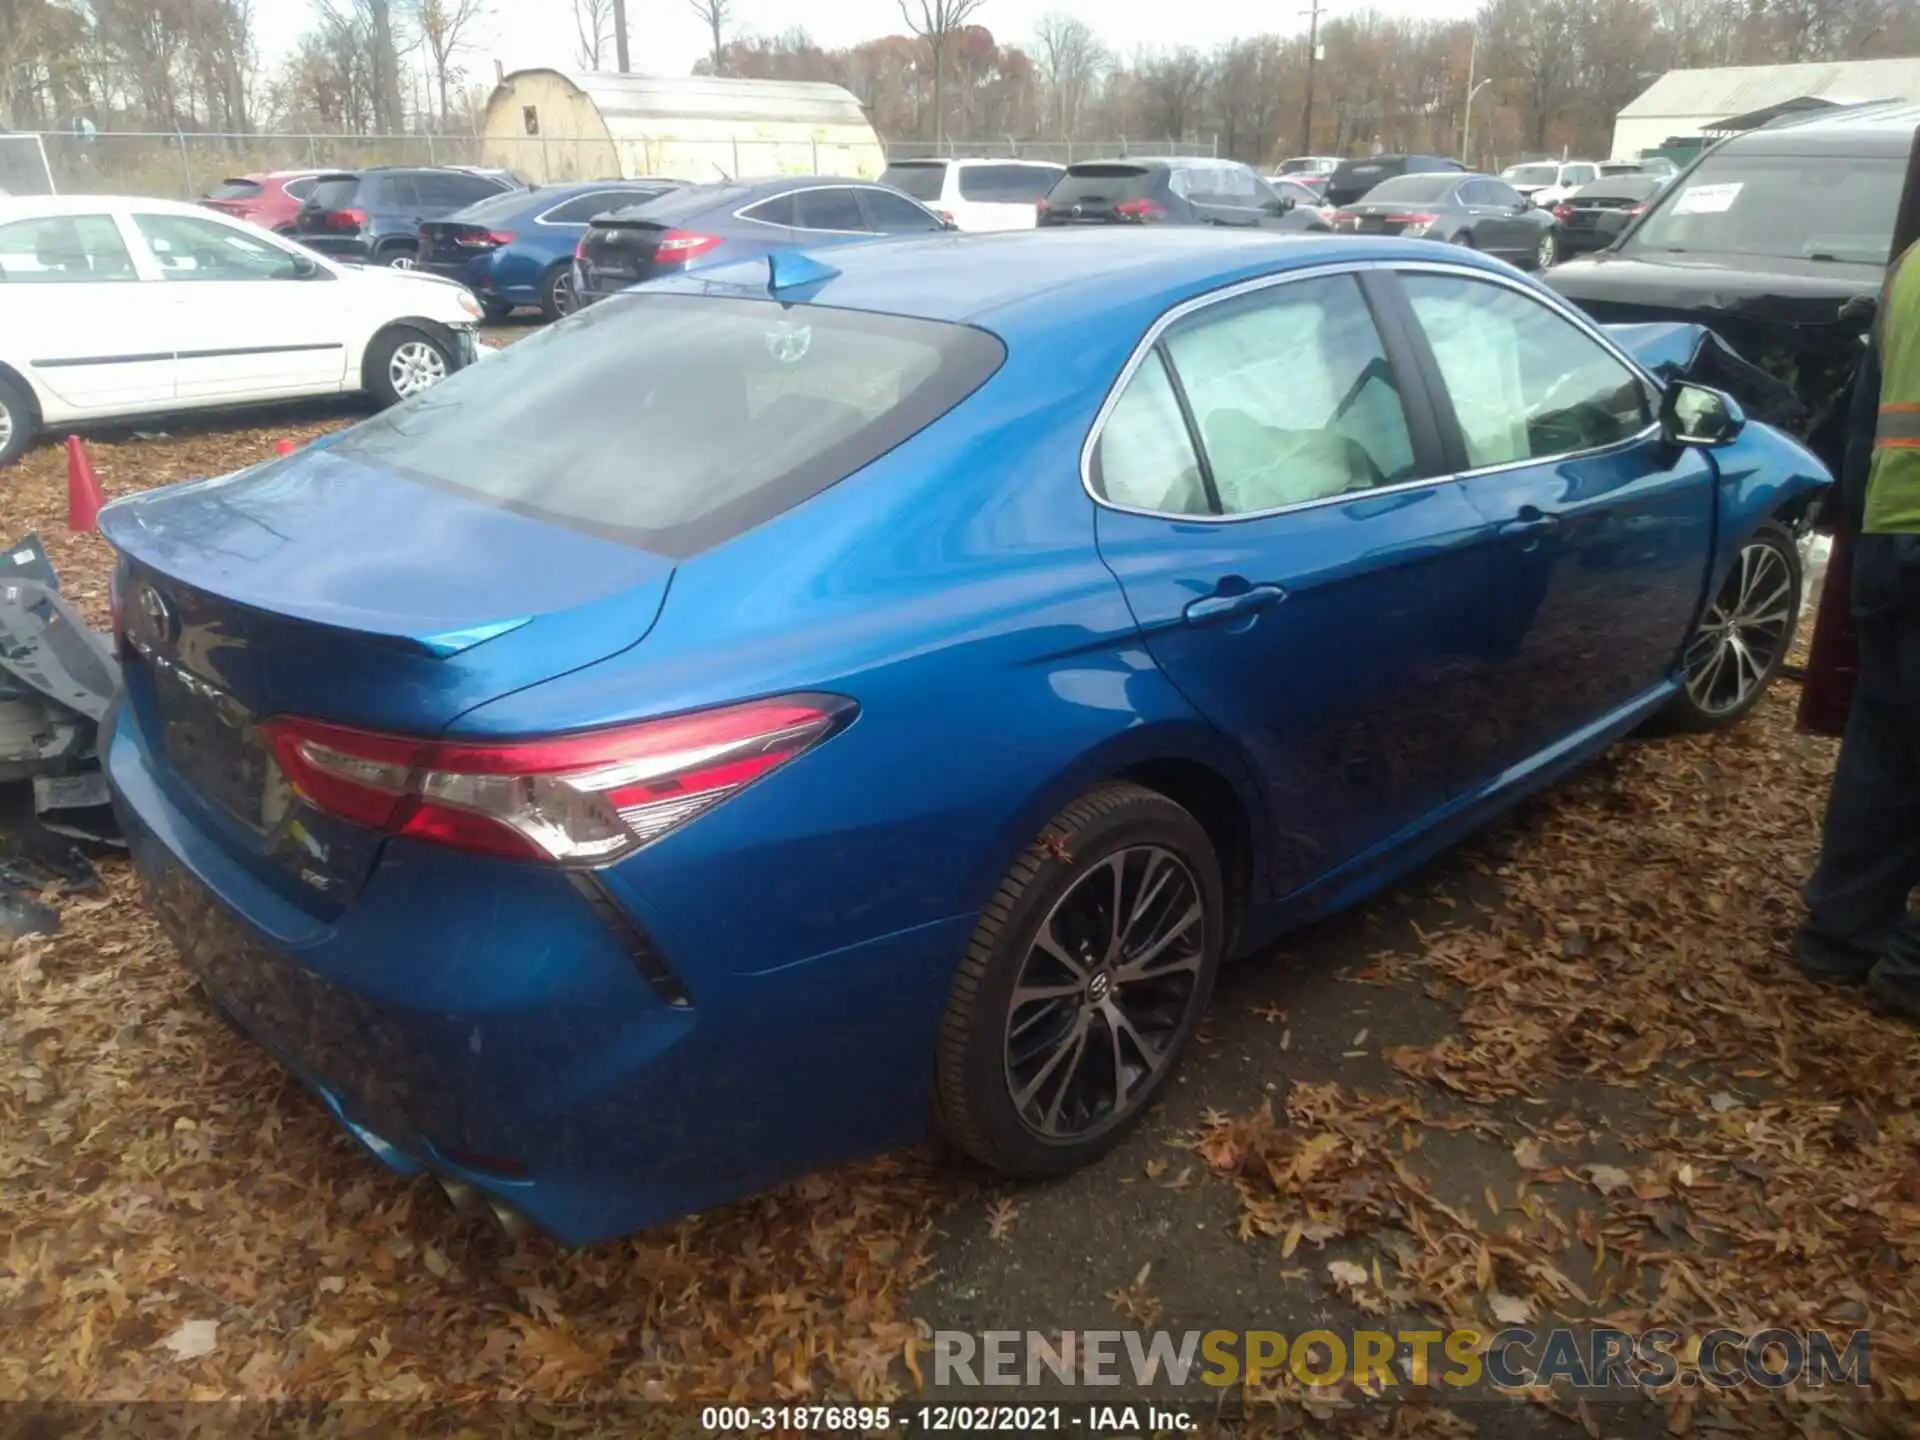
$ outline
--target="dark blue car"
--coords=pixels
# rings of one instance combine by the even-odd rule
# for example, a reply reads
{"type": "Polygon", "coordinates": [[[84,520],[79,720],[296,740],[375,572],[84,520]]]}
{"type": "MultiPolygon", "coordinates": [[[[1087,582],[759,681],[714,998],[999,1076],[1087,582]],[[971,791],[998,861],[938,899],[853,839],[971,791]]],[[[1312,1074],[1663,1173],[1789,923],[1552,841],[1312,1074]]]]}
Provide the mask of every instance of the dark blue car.
{"type": "Polygon", "coordinates": [[[1166,226],[922,237],[783,254],[657,282],[583,310],[316,448],[108,507],[125,683],[101,742],[135,864],[157,913],[215,1003],[312,1087],[376,1157],[580,1243],[618,1234],[922,1135],[928,1123],[1004,1174],[1058,1175],[1111,1147],[1165,1089],[1199,1025],[1220,965],[1367,894],[1651,720],[1714,731],[1749,713],[1786,659],[1802,586],[1793,528],[1831,482],[1817,459],[1719,393],[1660,373],[1696,340],[1672,326],[1611,333],[1503,262],[1433,242],[1166,226]]]}
{"type": "Polygon", "coordinates": [[[926,234],[956,228],[924,205],[892,187],[866,181],[825,177],[785,177],[697,186],[596,218],[580,242],[575,270],[576,292],[582,305],[641,282],[694,268],[756,258],[777,250],[800,246],[815,248],[882,235],[926,234]]]}
{"type": "Polygon", "coordinates": [[[594,216],[651,199],[680,187],[680,181],[660,180],[578,182],[500,195],[419,227],[419,268],[463,283],[480,299],[490,318],[499,319],[518,306],[538,306],[549,321],[574,309],[572,264],[577,246],[594,216]]]}

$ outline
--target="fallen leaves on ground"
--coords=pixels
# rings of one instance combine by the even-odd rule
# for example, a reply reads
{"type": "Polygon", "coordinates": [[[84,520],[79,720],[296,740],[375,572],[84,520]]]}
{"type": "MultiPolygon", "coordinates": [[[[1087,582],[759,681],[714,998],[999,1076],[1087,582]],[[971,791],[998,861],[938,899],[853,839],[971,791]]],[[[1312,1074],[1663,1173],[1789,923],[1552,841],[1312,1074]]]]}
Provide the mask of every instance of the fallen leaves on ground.
{"type": "MultiPolygon", "coordinates": [[[[1195,1149],[1241,1191],[1243,1237],[1278,1237],[1287,1256],[1307,1233],[1360,1240],[1388,1258],[1388,1285],[1451,1326],[1590,1324],[1702,1334],[1714,1328],[1870,1331],[1876,1398],[1912,1401],[1920,1365],[1920,1045],[1910,1024],[1874,1013],[1860,992],[1818,988],[1789,966],[1787,941],[1800,913],[1796,887],[1812,863],[1834,747],[1792,732],[1793,687],[1783,684],[1744,725],[1722,736],[1633,740],[1523,810],[1518,822],[1469,848],[1463,864],[1501,897],[1403,949],[1371,958],[1365,979],[1421,986],[1455,1010],[1457,1023],[1436,1043],[1385,1052],[1405,1083],[1376,1092],[1296,1083],[1279,1113],[1210,1116],[1195,1149]],[[1419,1152],[1426,1136],[1465,1125],[1494,1135],[1519,1172],[1518,1203],[1491,1216],[1441,1202],[1419,1152]]],[[[1718,1406],[1752,1405],[1752,1391],[1672,1402],[1668,1421],[1687,1429],[1718,1406]]],[[[1356,1264],[1334,1261],[1329,1289],[1360,1297],[1356,1264]]],[[[1779,1405],[1843,1397],[1789,1387],[1779,1405]]]]}

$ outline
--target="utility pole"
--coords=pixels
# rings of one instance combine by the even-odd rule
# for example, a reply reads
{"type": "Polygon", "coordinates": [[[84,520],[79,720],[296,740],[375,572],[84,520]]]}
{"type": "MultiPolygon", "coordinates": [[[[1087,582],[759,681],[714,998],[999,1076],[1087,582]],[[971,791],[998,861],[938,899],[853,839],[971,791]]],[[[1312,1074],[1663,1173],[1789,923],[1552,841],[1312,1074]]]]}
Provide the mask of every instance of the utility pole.
{"type": "Polygon", "coordinates": [[[1310,17],[1306,91],[1302,129],[1302,136],[1299,154],[1306,155],[1312,153],[1312,127],[1316,70],[1319,46],[1317,36],[1318,19],[1322,11],[1320,0],[1313,0],[1312,9],[1303,13],[1310,17]]]}
{"type": "Polygon", "coordinates": [[[627,75],[630,71],[625,0],[612,0],[614,25],[617,69],[619,73],[627,75]]]}

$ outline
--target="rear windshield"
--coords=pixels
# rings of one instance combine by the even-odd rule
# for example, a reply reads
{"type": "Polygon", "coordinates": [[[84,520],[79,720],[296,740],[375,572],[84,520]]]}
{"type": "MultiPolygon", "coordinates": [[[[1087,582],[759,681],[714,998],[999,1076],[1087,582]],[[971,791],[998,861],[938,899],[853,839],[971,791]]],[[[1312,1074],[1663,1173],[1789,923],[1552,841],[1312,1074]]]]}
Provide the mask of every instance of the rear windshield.
{"type": "Polygon", "coordinates": [[[875,460],[960,403],[999,368],[1006,352],[997,338],[971,327],[855,311],[706,296],[631,294],[612,297],[344,433],[327,452],[528,515],[681,558],[723,542],[803,502],[875,460]]]}
{"type": "Polygon", "coordinates": [[[223,181],[205,197],[216,200],[242,200],[254,198],[261,194],[263,187],[254,181],[238,178],[223,181]]]}
{"type": "Polygon", "coordinates": [[[1149,196],[1154,192],[1159,171],[1137,165],[1115,164],[1085,164],[1072,166],[1053,188],[1048,197],[1051,208],[1078,203],[1110,203],[1149,196]]]}
{"type": "Polygon", "coordinates": [[[979,203],[1007,203],[1032,205],[1047,197],[1064,172],[1050,167],[1034,165],[980,165],[960,167],[959,172],[959,193],[962,200],[979,203]]]}
{"type": "Polygon", "coordinates": [[[1347,187],[1357,184],[1363,184],[1406,172],[1406,164],[1404,160],[1392,161],[1375,161],[1353,164],[1343,164],[1335,173],[1335,177],[1347,187]]]}
{"type": "Polygon", "coordinates": [[[358,176],[331,176],[321,178],[315,184],[307,202],[323,210],[341,209],[350,206],[355,197],[360,183],[358,176]]]}
{"type": "Polygon", "coordinates": [[[1459,182],[1458,175],[1448,173],[1405,175],[1386,180],[1369,192],[1366,197],[1369,202],[1420,203],[1437,202],[1447,197],[1459,182]]]}
{"type": "Polygon", "coordinates": [[[1521,185],[1551,186],[1557,183],[1559,178],[1559,167],[1555,164],[1535,164],[1510,167],[1501,173],[1501,178],[1510,184],[1521,185]]]}
{"type": "Polygon", "coordinates": [[[651,199],[638,198],[634,204],[621,207],[610,214],[620,221],[653,222],[669,226],[681,223],[710,210],[722,207],[737,208],[754,192],[747,186],[715,184],[686,187],[670,191],[651,199]]]}
{"type": "Polygon", "coordinates": [[[1584,187],[1577,192],[1576,199],[1598,199],[1619,198],[1641,200],[1649,198],[1661,189],[1662,182],[1655,178],[1635,174],[1609,176],[1584,187]]]}
{"type": "Polygon", "coordinates": [[[1711,155],[1671,189],[1631,236],[1624,249],[1643,254],[1704,252],[1765,258],[1843,262],[1883,266],[1890,261],[1895,215],[1904,184],[1906,161],[1895,157],[1857,157],[1838,165],[1791,156],[1742,156],[1736,151],[1711,155]]]}
{"type": "Polygon", "coordinates": [[[920,201],[928,203],[937,201],[942,195],[946,166],[944,162],[899,164],[888,167],[881,176],[880,183],[892,186],[920,201]]]}

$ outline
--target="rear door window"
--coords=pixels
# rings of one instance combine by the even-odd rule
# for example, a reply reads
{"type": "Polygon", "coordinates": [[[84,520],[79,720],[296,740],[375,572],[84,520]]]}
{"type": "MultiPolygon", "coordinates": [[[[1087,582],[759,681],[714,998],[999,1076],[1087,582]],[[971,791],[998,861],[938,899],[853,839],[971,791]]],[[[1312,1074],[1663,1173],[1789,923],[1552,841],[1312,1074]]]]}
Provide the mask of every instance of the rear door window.
{"type": "Polygon", "coordinates": [[[306,202],[322,210],[333,211],[352,207],[361,183],[358,177],[350,176],[320,178],[315,182],[306,202]]]}
{"type": "Polygon", "coordinates": [[[893,234],[933,232],[942,229],[940,220],[924,209],[901,196],[875,188],[862,188],[856,193],[864,209],[869,228],[881,233],[893,234]]]}
{"type": "Polygon", "coordinates": [[[391,208],[414,209],[422,207],[425,202],[413,176],[402,175],[389,175],[376,178],[377,192],[380,197],[379,203],[391,208]]]}
{"type": "Polygon", "coordinates": [[[663,294],[625,294],[612,297],[344,433],[324,455],[378,468],[486,503],[679,558],[710,548],[793,507],[871,463],[961,403],[999,368],[1006,352],[998,339],[973,327],[857,311],[745,299],[663,294]]]}
{"type": "Polygon", "coordinates": [[[0,226],[0,282],[49,284],[138,280],[134,265],[113,217],[105,215],[35,217],[0,226]]]}
{"type": "Polygon", "coordinates": [[[1131,199],[1148,198],[1154,193],[1159,172],[1144,166],[1114,163],[1073,166],[1054,188],[1049,198],[1050,207],[1055,210],[1075,204],[1108,205],[1131,199]]]}
{"type": "Polygon", "coordinates": [[[856,233],[867,233],[869,228],[858,198],[851,188],[835,186],[799,191],[796,200],[799,228],[820,231],[856,233]]]}
{"type": "Polygon", "coordinates": [[[314,177],[301,177],[286,182],[283,188],[285,194],[296,200],[304,200],[309,196],[317,182],[314,177]]]}
{"type": "Polygon", "coordinates": [[[744,218],[760,223],[790,228],[797,224],[797,211],[793,195],[789,193],[776,196],[745,209],[741,213],[744,218]]]}

